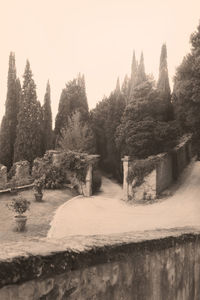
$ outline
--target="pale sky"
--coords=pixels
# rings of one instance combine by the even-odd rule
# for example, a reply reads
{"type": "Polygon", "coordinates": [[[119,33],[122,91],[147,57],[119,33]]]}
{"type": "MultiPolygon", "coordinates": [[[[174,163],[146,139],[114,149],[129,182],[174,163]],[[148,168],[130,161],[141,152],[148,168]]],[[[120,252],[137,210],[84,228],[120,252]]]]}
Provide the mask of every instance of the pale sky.
{"type": "Polygon", "coordinates": [[[184,55],[190,50],[189,40],[190,34],[196,30],[200,17],[200,0],[97,0],[0,0],[0,115],[0,120],[4,112],[7,86],[8,59],[10,51],[15,51],[17,74],[22,80],[27,57],[30,62],[37,88],[38,99],[43,103],[47,80],[50,80],[53,117],[55,117],[62,88],[64,88],[66,82],[74,78],[80,72],[85,75],[89,107],[93,108],[97,102],[101,100],[104,95],[108,95],[115,88],[117,77],[122,81],[126,73],[130,74],[130,69],[133,49],[135,49],[138,60],[142,49],[144,53],[146,72],[151,73],[157,78],[161,45],[166,42],[168,51],[168,65],[170,80],[173,78],[176,66],[180,64],[184,55]]]}

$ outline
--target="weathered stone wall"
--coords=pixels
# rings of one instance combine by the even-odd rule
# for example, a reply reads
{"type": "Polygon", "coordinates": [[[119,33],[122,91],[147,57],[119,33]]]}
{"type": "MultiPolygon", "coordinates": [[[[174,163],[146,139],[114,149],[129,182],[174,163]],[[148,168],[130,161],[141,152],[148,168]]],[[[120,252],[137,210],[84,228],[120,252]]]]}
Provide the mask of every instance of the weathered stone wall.
{"type": "Polygon", "coordinates": [[[169,154],[164,154],[160,156],[160,161],[156,168],[156,194],[160,194],[160,193],[171,185],[173,181],[173,171],[172,156],[169,154]]]}
{"type": "Polygon", "coordinates": [[[135,202],[133,203],[144,201],[150,201],[155,199],[157,194],[156,193],[156,179],[157,173],[156,175],[156,170],[153,170],[152,172],[145,177],[143,182],[142,184],[138,186],[134,186],[134,180],[130,186],[129,184],[129,195],[132,197],[129,197],[129,202],[135,202]]]}
{"type": "Polygon", "coordinates": [[[182,137],[182,138],[178,146],[173,149],[170,153],[163,153],[151,158],[159,159],[153,171],[145,177],[140,186],[135,185],[135,180],[130,185],[127,180],[131,163],[131,159],[127,156],[123,159],[124,173],[123,192],[124,190],[124,200],[131,202],[142,202],[155,199],[159,194],[170,186],[181,174],[183,170],[188,164],[191,160],[192,156],[191,141],[191,135],[186,135],[182,137]]]}
{"type": "Polygon", "coordinates": [[[0,300],[40,300],[44,299],[55,300],[67,299],[76,300],[130,300],[199,300],[200,294],[200,231],[192,232],[188,230],[173,230],[173,232],[167,231],[140,233],[133,233],[103,237],[72,237],[67,240],[57,241],[37,242],[23,243],[24,253],[19,256],[20,245],[15,245],[16,257],[5,257],[5,251],[9,249],[11,254],[13,250],[12,245],[5,245],[4,253],[0,257],[0,300]],[[35,250],[40,248],[40,253],[35,250]]]}
{"type": "MultiPolygon", "coordinates": [[[[66,182],[70,182],[67,186],[72,188],[76,188],[80,194],[82,194],[85,196],[91,196],[92,194],[92,173],[93,167],[96,163],[98,161],[99,155],[86,155],[86,157],[88,165],[87,172],[85,180],[85,182],[81,182],[77,179],[76,174],[68,169],[67,168],[65,172],[66,182]]],[[[58,168],[62,167],[61,166],[63,155],[63,151],[50,150],[48,151],[44,154],[52,157],[52,165],[56,166],[58,168]]],[[[42,158],[38,158],[34,160],[33,165],[32,173],[34,178],[34,173],[37,172],[37,168],[41,168],[43,164],[43,160],[42,158]]]]}

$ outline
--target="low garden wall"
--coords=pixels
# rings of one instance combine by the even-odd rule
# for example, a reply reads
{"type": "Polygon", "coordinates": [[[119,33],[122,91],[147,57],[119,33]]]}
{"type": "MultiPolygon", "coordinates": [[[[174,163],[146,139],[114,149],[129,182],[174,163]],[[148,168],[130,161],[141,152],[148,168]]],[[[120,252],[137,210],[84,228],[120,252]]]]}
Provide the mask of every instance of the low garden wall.
{"type": "Polygon", "coordinates": [[[188,164],[191,160],[192,156],[191,145],[191,135],[185,135],[177,146],[169,153],[164,153],[154,156],[149,157],[143,160],[131,160],[131,157],[126,156],[122,159],[123,163],[124,171],[124,180],[123,184],[124,200],[132,202],[138,202],[151,201],[155,199],[161,193],[166,189],[179,177],[183,170],[188,164]]]}
{"type": "Polygon", "coordinates": [[[42,240],[3,245],[0,250],[0,300],[20,300],[24,299],[35,300],[41,299],[62,300],[70,299],[83,300],[117,300],[121,299],[132,300],[199,300],[200,290],[200,232],[194,229],[172,230],[161,231],[126,233],[107,236],[70,237],[60,240],[42,240]]]}
{"type": "Polygon", "coordinates": [[[43,158],[37,158],[33,163],[32,174],[34,178],[39,175],[40,176],[48,170],[49,182],[47,177],[46,180],[46,188],[57,188],[61,184],[71,188],[75,188],[79,193],[85,196],[91,196],[93,192],[92,188],[93,182],[93,177],[94,169],[98,161],[99,155],[94,155],[82,154],[74,152],[66,152],[51,150],[47,151],[43,158]],[[51,186],[53,184],[56,186],[51,186]]]}
{"type": "MultiPolygon", "coordinates": [[[[47,151],[43,158],[38,158],[34,160],[32,170],[31,170],[29,161],[21,161],[14,163],[11,169],[7,175],[7,169],[4,165],[0,165],[0,192],[8,191],[12,188],[28,186],[32,187],[31,183],[32,184],[35,178],[39,178],[45,174],[47,182],[45,187],[54,189],[63,187],[64,186],[71,188],[76,188],[79,193],[85,196],[91,196],[94,191],[94,186],[95,169],[99,156],[97,155],[91,155],[75,153],[71,153],[71,155],[67,161],[63,161],[64,153],[60,151],[51,150],[47,151]]],[[[97,182],[96,186],[101,183],[97,182]]]]}

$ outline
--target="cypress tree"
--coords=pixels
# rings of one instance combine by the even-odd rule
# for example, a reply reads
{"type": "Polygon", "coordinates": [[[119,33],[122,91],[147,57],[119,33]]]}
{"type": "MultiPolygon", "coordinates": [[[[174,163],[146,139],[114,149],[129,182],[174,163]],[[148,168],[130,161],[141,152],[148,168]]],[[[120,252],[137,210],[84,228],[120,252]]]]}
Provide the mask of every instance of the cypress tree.
{"type": "Polygon", "coordinates": [[[129,79],[127,74],[126,74],[123,82],[121,87],[121,91],[125,99],[126,104],[128,104],[129,100],[129,93],[130,83],[130,79],[129,79]]]}
{"type": "Polygon", "coordinates": [[[9,58],[9,68],[8,72],[7,91],[7,96],[5,106],[5,115],[2,121],[1,127],[0,138],[0,160],[2,164],[6,165],[9,170],[12,165],[14,152],[14,147],[16,136],[17,121],[17,117],[19,106],[20,99],[21,95],[21,88],[19,79],[16,78],[15,53],[11,52],[9,58]]]}
{"type": "Polygon", "coordinates": [[[162,46],[160,58],[159,75],[158,81],[157,84],[157,88],[161,95],[162,100],[170,102],[171,97],[171,93],[170,89],[168,73],[167,58],[167,49],[166,44],[163,44],[162,46]]]}
{"type": "Polygon", "coordinates": [[[117,94],[119,94],[121,92],[120,85],[119,77],[118,76],[115,90],[116,95],[117,94]]]}
{"type": "Polygon", "coordinates": [[[42,111],[40,103],[37,100],[36,90],[36,86],[32,77],[32,72],[30,68],[30,63],[27,61],[25,70],[24,75],[24,79],[22,93],[22,99],[20,104],[18,118],[17,135],[15,144],[14,155],[14,161],[27,160],[32,163],[34,159],[42,154],[41,143],[42,137],[41,133],[42,123],[42,111]]]}
{"type": "Polygon", "coordinates": [[[133,51],[133,55],[131,69],[130,87],[129,88],[130,97],[132,96],[136,83],[137,79],[138,65],[137,60],[136,62],[135,51],[133,51]]]}
{"type": "Polygon", "coordinates": [[[137,72],[136,81],[135,85],[138,85],[144,82],[145,80],[146,82],[147,76],[146,78],[145,69],[144,60],[143,51],[141,54],[140,61],[137,72]]]}
{"type": "Polygon", "coordinates": [[[52,148],[52,120],[51,101],[51,96],[49,80],[47,83],[45,96],[44,97],[44,104],[42,108],[43,112],[43,148],[43,152],[47,152],[45,151],[48,150],[52,148]]]}
{"type": "Polygon", "coordinates": [[[68,122],[68,118],[71,118],[73,114],[77,111],[79,111],[81,116],[81,121],[83,121],[87,122],[89,117],[88,106],[88,105],[85,86],[85,81],[84,77],[79,74],[77,78],[72,80],[67,83],[65,89],[63,89],[61,94],[58,111],[56,118],[55,125],[55,131],[56,139],[60,138],[62,129],[66,127],[68,122]]]}

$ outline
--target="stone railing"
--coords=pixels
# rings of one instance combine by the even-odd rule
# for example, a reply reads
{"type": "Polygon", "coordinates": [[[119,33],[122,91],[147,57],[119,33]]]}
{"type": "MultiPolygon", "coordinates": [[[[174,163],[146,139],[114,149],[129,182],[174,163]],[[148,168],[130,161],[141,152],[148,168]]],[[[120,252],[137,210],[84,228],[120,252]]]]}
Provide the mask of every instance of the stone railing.
{"type": "Polygon", "coordinates": [[[18,242],[1,245],[0,254],[0,300],[10,300],[60,299],[83,300],[90,299],[103,300],[131,299],[144,300],[166,299],[173,300],[199,300],[200,290],[200,231],[196,229],[180,229],[127,233],[104,236],[78,236],[65,238],[61,240],[39,240],[18,242]]]}
{"type": "Polygon", "coordinates": [[[140,185],[135,186],[133,182],[128,181],[129,174],[132,162],[135,162],[128,156],[126,156],[122,159],[123,163],[124,176],[123,177],[123,197],[125,201],[134,202],[139,202],[153,200],[158,196],[174,182],[179,177],[183,170],[188,164],[191,160],[192,156],[191,143],[192,135],[185,135],[177,146],[169,153],[163,153],[147,158],[146,161],[156,159],[157,161],[155,168],[147,175],[144,178],[140,185]]]}

